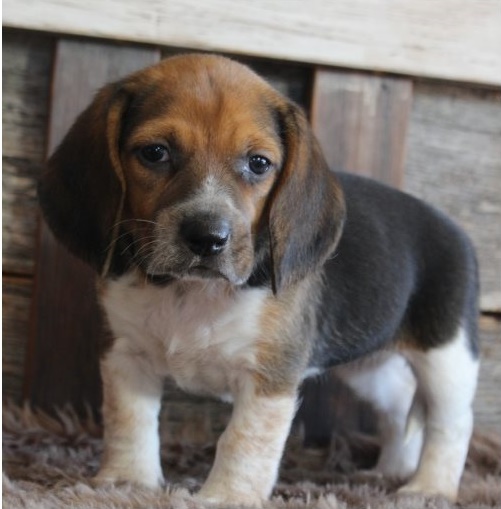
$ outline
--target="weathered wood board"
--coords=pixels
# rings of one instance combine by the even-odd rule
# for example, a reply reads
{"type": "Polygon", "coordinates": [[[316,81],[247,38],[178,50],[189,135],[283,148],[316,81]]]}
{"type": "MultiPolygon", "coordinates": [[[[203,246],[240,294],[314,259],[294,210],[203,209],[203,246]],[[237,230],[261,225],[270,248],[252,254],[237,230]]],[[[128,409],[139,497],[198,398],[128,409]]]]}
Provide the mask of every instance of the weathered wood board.
{"type": "Polygon", "coordinates": [[[33,274],[34,266],[37,210],[36,193],[36,179],[44,164],[46,148],[46,131],[48,119],[48,107],[53,44],[53,38],[23,32],[5,31],[3,38],[3,95],[2,102],[3,124],[2,155],[3,167],[2,171],[3,199],[2,215],[3,219],[2,245],[4,273],[15,274],[33,274]]]}
{"type": "Polygon", "coordinates": [[[31,278],[3,277],[2,300],[2,309],[3,313],[2,324],[2,396],[19,401],[23,390],[26,356],[26,349],[29,333],[29,323],[27,318],[30,313],[33,289],[33,282],[31,278]]]}
{"type": "Polygon", "coordinates": [[[22,10],[17,0],[3,0],[3,22],[6,26],[129,41],[234,53],[342,67],[501,85],[501,8],[498,0],[408,0],[401,2],[389,0],[288,0],[211,0],[199,1],[189,0],[149,1],[146,8],[143,0],[24,0],[22,10]]]}
{"type": "Polygon", "coordinates": [[[26,349],[29,333],[29,320],[33,286],[38,208],[36,200],[36,179],[44,163],[46,146],[46,131],[48,116],[48,104],[53,43],[52,37],[25,32],[6,31],[3,35],[3,86],[2,109],[3,117],[2,162],[2,213],[3,219],[2,242],[3,285],[2,354],[3,395],[17,400],[21,398],[24,382],[26,349]]]}
{"type": "Polygon", "coordinates": [[[428,201],[449,215],[465,228],[475,243],[479,259],[481,282],[481,310],[501,312],[501,90],[476,90],[459,87],[416,82],[407,143],[407,155],[404,187],[407,191],[428,201]]]}
{"type": "Polygon", "coordinates": [[[501,319],[489,317],[482,317],[479,322],[480,326],[480,353],[481,351],[479,377],[476,396],[474,403],[475,425],[480,429],[489,429],[501,436],[501,399],[500,395],[501,381],[501,319]]]}
{"type": "Polygon", "coordinates": [[[342,170],[357,173],[374,178],[394,187],[401,188],[404,176],[405,150],[410,111],[412,102],[412,81],[407,79],[325,69],[318,69],[315,74],[311,114],[312,126],[319,140],[329,166],[336,171],[342,170]]]}

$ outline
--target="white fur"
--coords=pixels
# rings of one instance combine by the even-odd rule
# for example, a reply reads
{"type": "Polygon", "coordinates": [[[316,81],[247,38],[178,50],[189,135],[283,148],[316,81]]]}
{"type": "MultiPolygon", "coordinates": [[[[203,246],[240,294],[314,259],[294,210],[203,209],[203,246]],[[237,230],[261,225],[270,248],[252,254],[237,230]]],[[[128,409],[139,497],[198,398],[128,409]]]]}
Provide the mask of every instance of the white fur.
{"type": "Polygon", "coordinates": [[[473,426],[472,404],[475,391],[478,369],[478,359],[474,358],[469,347],[467,332],[461,327],[451,342],[440,348],[433,348],[426,351],[411,350],[406,354],[417,376],[420,393],[423,397],[426,405],[426,435],[419,468],[409,483],[401,489],[405,492],[420,492],[432,494],[440,494],[454,500],[457,496],[460,479],[463,470],[473,426]]]}
{"type": "Polygon", "coordinates": [[[97,481],[127,480],[154,487],[163,483],[163,475],[161,471],[158,426],[158,417],[162,392],[162,379],[150,371],[148,361],[136,352],[127,341],[118,338],[113,349],[101,362],[101,370],[104,393],[103,410],[104,426],[104,452],[97,481]]]}
{"type": "Polygon", "coordinates": [[[400,479],[406,479],[414,473],[418,465],[423,439],[423,431],[422,426],[414,426],[411,430],[406,426],[412,403],[416,392],[416,380],[406,360],[398,354],[385,352],[336,368],[335,372],[359,397],[373,405],[378,414],[379,422],[379,429],[382,441],[382,449],[376,470],[387,476],[400,479]]]}
{"type": "Polygon", "coordinates": [[[258,504],[269,495],[276,478],[279,462],[295,409],[295,395],[267,396],[258,393],[251,376],[257,361],[256,343],[259,338],[259,322],[269,290],[253,289],[235,292],[225,282],[205,281],[174,283],[164,288],[143,285],[137,276],[127,276],[109,284],[102,298],[112,330],[118,338],[102,362],[105,402],[104,406],[106,455],[99,478],[132,480],[155,486],[161,479],[158,444],[157,419],[162,377],[171,376],[182,387],[190,391],[224,397],[230,394],[235,402],[232,418],[218,445],[216,461],[202,493],[205,498],[219,502],[258,504]]]}
{"type": "Polygon", "coordinates": [[[113,332],[129,344],[131,349],[144,355],[152,371],[158,375],[172,377],[180,387],[188,391],[203,394],[208,394],[221,397],[235,392],[237,381],[243,371],[254,368],[256,361],[255,343],[259,337],[259,321],[268,289],[250,289],[238,292],[233,291],[228,284],[222,281],[203,280],[171,284],[164,288],[143,285],[128,276],[111,283],[102,300],[113,332]]]}

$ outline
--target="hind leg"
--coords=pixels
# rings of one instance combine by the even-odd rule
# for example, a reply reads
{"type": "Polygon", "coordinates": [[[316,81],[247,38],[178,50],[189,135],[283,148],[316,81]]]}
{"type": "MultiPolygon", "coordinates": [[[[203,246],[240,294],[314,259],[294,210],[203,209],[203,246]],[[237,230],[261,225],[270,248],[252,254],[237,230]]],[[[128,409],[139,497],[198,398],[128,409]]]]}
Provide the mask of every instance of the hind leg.
{"type": "Polygon", "coordinates": [[[380,439],[382,447],[376,470],[389,477],[400,479],[408,479],[415,471],[419,461],[423,438],[421,424],[416,420],[412,421],[410,426],[407,426],[409,413],[412,407],[414,417],[419,417],[417,404],[413,404],[416,388],[416,380],[406,360],[397,354],[380,354],[336,369],[336,373],[360,398],[370,403],[378,414],[380,439]]]}
{"type": "Polygon", "coordinates": [[[439,348],[431,348],[425,351],[412,351],[406,355],[414,369],[418,382],[418,389],[424,398],[426,406],[426,423],[425,440],[421,459],[418,470],[408,484],[401,488],[401,492],[418,492],[443,495],[452,500],[456,499],[460,480],[463,470],[473,426],[472,403],[475,391],[478,371],[478,360],[471,350],[466,332],[462,327],[452,341],[439,348]]]}

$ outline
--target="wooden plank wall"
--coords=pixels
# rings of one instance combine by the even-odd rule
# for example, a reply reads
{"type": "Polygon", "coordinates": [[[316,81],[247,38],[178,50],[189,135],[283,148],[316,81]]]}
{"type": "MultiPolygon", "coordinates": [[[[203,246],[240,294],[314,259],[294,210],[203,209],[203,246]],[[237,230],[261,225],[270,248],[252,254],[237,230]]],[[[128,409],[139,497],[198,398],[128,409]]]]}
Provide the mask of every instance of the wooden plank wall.
{"type": "Polygon", "coordinates": [[[405,171],[405,151],[409,117],[412,105],[412,81],[408,78],[387,77],[347,71],[320,69],[315,73],[311,121],[329,166],[336,171],[349,171],[371,177],[394,187],[402,188],[405,171]]]}
{"type": "MultiPolygon", "coordinates": [[[[501,99],[499,91],[421,81],[415,81],[405,156],[405,171],[402,186],[407,190],[434,203],[458,220],[474,238],[481,263],[483,310],[491,313],[501,311],[501,284],[499,255],[501,251],[501,234],[495,226],[501,223],[500,185],[501,165],[500,149],[501,129],[501,99]]],[[[19,31],[6,30],[4,34],[3,116],[4,120],[3,153],[3,366],[4,394],[20,400],[22,389],[29,313],[33,288],[36,218],[35,180],[42,166],[45,152],[51,70],[53,63],[54,40],[50,37],[19,31]]],[[[480,380],[476,411],[483,425],[496,428],[500,415],[497,388],[501,382],[499,367],[501,328],[496,318],[485,318],[482,322],[486,358],[480,380]]],[[[308,108],[311,84],[311,68],[299,65],[277,65],[273,62],[251,60],[252,65],[278,88],[308,108]]],[[[178,395],[178,415],[189,412],[190,400],[178,395]]],[[[205,413],[213,413],[213,407],[209,405],[205,413]]]]}
{"type": "Polygon", "coordinates": [[[415,85],[414,104],[411,115],[407,145],[406,171],[404,187],[408,192],[424,198],[437,207],[445,211],[465,228],[475,243],[481,271],[481,308],[485,311],[501,313],[501,89],[476,89],[418,81],[415,85]]]}
{"type": "Polygon", "coordinates": [[[3,20],[4,26],[151,44],[226,52],[356,69],[369,70],[497,85],[501,85],[501,10],[498,0],[409,0],[398,2],[391,0],[288,0],[206,0],[197,2],[192,0],[152,1],[145,10],[143,0],[26,0],[20,10],[18,0],[3,0],[3,20]]]}
{"type": "MultiPolygon", "coordinates": [[[[95,275],[93,270],[71,254],[56,241],[45,222],[41,221],[38,235],[40,239],[38,249],[33,300],[30,341],[27,354],[27,367],[25,377],[25,395],[34,405],[46,408],[72,403],[76,410],[83,413],[86,405],[96,409],[101,407],[101,389],[98,361],[100,343],[104,334],[100,311],[95,294],[95,275]]],[[[48,154],[53,152],[77,117],[93,98],[96,91],[105,84],[158,61],[161,53],[155,49],[113,45],[91,41],[73,41],[61,39],[56,42],[55,57],[52,78],[52,95],[48,133],[48,154]]]]}
{"type": "Polygon", "coordinates": [[[3,395],[20,399],[22,392],[25,359],[35,262],[37,221],[38,213],[36,198],[36,179],[44,165],[46,146],[46,128],[47,124],[53,47],[54,42],[51,37],[32,34],[3,32],[3,144],[2,163],[3,205],[2,209],[3,223],[2,239],[3,269],[3,321],[2,325],[3,349],[3,395]]]}

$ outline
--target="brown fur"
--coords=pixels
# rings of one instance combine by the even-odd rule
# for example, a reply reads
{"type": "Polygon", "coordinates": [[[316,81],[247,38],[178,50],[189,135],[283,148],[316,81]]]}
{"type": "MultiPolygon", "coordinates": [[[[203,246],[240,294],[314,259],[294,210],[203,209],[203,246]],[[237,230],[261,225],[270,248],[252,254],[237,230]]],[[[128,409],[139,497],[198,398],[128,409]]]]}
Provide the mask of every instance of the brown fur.
{"type": "Polygon", "coordinates": [[[230,193],[250,225],[252,236],[269,227],[273,267],[273,283],[275,291],[299,281],[315,266],[320,266],[332,251],[340,235],[344,211],[343,198],[335,176],[329,171],[304,115],[299,108],[282,96],[246,67],[218,57],[191,55],[178,58],[172,58],[104,88],[77,121],[49,162],[49,167],[40,184],[40,198],[47,220],[59,238],[77,255],[88,261],[104,275],[121,271],[117,266],[117,242],[124,238],[124,233],[139,231],[139,245],[147,257],[148,242],[154,234],[152,222],[162,209],[182,202],[210,173],[230,193]],[[153,142],[173,146],[175,171],[156,172],[144,167],[138,159],[136,150],[153,142]],[[268,158],[276,169],[250,185],[234,170],[238,160],[254,151],[268,158]],[[314,249],[319,252],[313,260],[309,254],[309,243],[317,241],[317,232],[322,232],[322,243],[314,249]]]}
{"type": "MultiPolygon", "coordinates": [[[[124,86],[124,90],[134,90],[139,82],[148,82],[149,95],[134,97],[126,122],[126,130],[123,135],[121,160],[127,188],[126,203],[122,220],[137,219],[152,221],[162,209],[184,199],[186,191],[197,187],[209,172],[213,172],[221,183],[237,195],[244,214],[248,216],[254,232],[258,229],[268,194],[274,183],[275,178],[269,178],[251,187],[240,179],[230,166],[239,157],[256,147],[278,167],[282,164],[283,150],[273,122],[271,109],[277,95],[265,83],[254,80],[254,76],[243,67],[236,73],[217,73],[218,83],[214,85],[212,70],[210,64],[205,79],[202,68],[197,74],[197,61],[193,58],[175,60],[143,72],[139,80],[133,77],[124,86]],[[167,173],[156,173],[143,167],[134,153],[137,147],[153,142],[164,143],[172,141],[184,160],[180,162],[183,172],[167,173]],[[179,74],[185,72],[189,62],[193,67],[193,85],[177,79],[179,74]],[[223,87],[228,91],[214,103],[214,86],[223,87]],[[248,96],[242,101],[241,90],[248,85],[248,96]],[[196,88],[195,102],[192,86],[196,88]]],[[[130,227],[141,228],[145,239],[152,237],[151,223],[135,224],[132,220],[130,227]]],[[[220,59],[214,59],[213,66],[220,65],[220,59]]]]}
{"type": "Polygon", "coordinates": [[[261,368],[256,374],[257,388],[260,393],[271,395],[276,394],[290,393],[300,382],[299,377],[304,370],[310,354],[310,345],[303,340],[310,332],[306,329],[312,326],[312,322],[308,324],[298,318],[302,316],[301,312],[310,305],[311,310],[310,319],[314,323],[314,309],[310,304],[314,298],[315,285],[310,281],[306,281],[301,285],[285,291],[277,298],[269,298],[266,303],[259,328],[263,337],[257,346],[257,365],[261,368]],[[284,338],[294,337],[294,341],[285,341],[284,338]],[[290,333],[296,330],[296,334],[290,333]]]}

